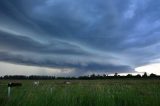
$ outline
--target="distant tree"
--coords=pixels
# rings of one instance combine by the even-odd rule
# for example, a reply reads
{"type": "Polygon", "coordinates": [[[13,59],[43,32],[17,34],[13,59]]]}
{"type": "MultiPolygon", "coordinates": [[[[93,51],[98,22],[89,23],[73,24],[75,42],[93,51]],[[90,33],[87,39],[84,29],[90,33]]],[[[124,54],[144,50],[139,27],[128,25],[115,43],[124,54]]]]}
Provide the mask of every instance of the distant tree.
{"type": "Polygon", "coordinates": [[[97,75],[94,74],[90,75],[90,77],[91,79],[95,79],[97,77],[95,76],[97,75]]]}
{"type": "Polygon", "coordinates": [[[125,77],[131,78],[132,76],[132,74],[129,74],[125,77]]]}
{"type": "Polygon", "coordinates": [[[152,73],[151,72],[150,77],[156,77],[157,75],[152,73]]]}
{"type": "Polygon", "coordinates": [[[134,77],[139,78],[141,78],[141,76],[142,75],[138,74],[134,77]]]}
{"type": "Polygon", "coordinates": [[[146,72],[141,76],[144,78],[148,77],[147,76],[147,73],[146,72]]]}
{"type": "Polygon", "coordinates": [[[118,75],[118,73],[116,73],[115,72],[114,77],[117,77],[118,75]]]}
{"type": "Polygon", "coordinates": [[[103,73],[103,78],[105,78],[109,75],[104,74],[103,73]]]}
{"type": "Polygon", "coordinates": [[[86,80],[91,78],[88,76],[79,76],[78,79],[86,80]]]}

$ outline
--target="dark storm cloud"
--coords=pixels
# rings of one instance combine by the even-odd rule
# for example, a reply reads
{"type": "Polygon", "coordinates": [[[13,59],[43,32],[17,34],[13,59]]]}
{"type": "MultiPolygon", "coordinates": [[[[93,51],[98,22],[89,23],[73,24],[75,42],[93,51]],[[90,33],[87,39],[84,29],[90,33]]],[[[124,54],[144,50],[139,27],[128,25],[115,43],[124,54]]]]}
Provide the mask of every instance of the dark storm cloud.
{"type": "Polygon", "coordinates": [[[114,1],[110,0],[106,1],[107,0],[81,0],[77,1],[73,0],[25,0],[0,0],[0,52],[2,52],[0,55],[1,61],[6,61],[21,64],[42,66],[44,67],[73,68],[76,70],[89,71],[93,70],[98,72],[101,70],[107,72],[111,69],[111,72],[126,72],[133,71],[135,67],[150,63],[154,60],[160,58],[159,51],[160,53],[160,18],[159,9],[160,2],[156,0],[148,0],[144,1],[134,0],[136,1],[128,0],[124,0],[123,3],[119,0],[114,1]],[[34,54],[33,60],[28,53],[34,54]],[[17,55],[20,55],[20,59],[17,55]],[[42,57],[38,55],[43,55],[42,57]]]}
{"type": "Polygon", "coordinates": [[[12,63],[16,64],[19,63],[17,64],[33,65],[41,67],[45,67],[58,68],[67,68],[76,69],[77,71],[81,71],[83,73],[87,73],[88,71],[97,72],[102,72],[100,71],[112,73],[117,72],[118,69],[118,72],[134,72],[134,68],[133,70],[131,67],[123,65],[119,65],[105,64],[101,64],[93,62],[91,62],[89,63],[84,65],[84,64],[79,63],[75,64],[71,63],[67,62],[69,63],[58,62],[53,60],[49,60],[49,59],[36,61],[32,58],[27,58],[21,55],[17,55],[5,52],[0,52],[1,58],[0,56],[0,61],[3,61],[12,63]]]}
{"type": "MultiPolygon", "coordinates": [[[[81,49],[80,47],[73,45],[63,42],[61,42],[55,41],[50,44],[43,44],[33,40],[33,39],[23,36],[13,35],[8,33],[0,32],[0,47],[3,48],[3,46],[5,50],[7,49],[11,50],[30,52],[44,53],[49,54],[68,54],[73,55],[71,54],[82,55],[87,55],[88,53],[82,50],[81,49]]],[[[3,50],[2,48],[1,50],[3,50]]]]}

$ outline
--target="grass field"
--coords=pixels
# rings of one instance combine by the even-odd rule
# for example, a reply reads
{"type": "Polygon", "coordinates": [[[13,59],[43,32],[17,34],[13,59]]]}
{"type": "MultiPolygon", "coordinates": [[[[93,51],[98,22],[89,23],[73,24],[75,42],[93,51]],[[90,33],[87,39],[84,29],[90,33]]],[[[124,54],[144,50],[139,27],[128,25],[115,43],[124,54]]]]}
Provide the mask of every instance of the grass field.
{"type": "Polygon", "coordinates": [[[47,81],[47,80],[40,81],[40,82],[39,86],[35,86],[33,85],[33,81],[29,80],[25,80],[19,81],[23,84],[21,87],[17,87],[11,88],[11,94],[9,98],[7,95],[7,83],[10,81],[4,80],[0,80],[0,106],[160,106],[160,80],[75,80],[71,81],[71,84],[66,84],[65,85],[64,80],[51,80],[47,81]]]}

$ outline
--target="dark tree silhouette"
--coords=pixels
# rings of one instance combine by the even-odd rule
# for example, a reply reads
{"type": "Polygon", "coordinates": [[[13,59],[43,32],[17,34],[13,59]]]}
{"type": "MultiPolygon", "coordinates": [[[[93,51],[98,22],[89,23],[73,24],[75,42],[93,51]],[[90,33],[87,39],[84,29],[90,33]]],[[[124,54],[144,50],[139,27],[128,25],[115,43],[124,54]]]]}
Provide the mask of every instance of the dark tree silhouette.
{"type": "Polygon", "coordinates": [[[131,78],[132,76],[132,74],[129,74],[125,77],[131,78]]]}
{"type": "Polygon", "coordinates": [[[41,76],[33,75],[29,76],[19,75],[7,75],[2,77],[1,75],[0,79],[4,79],[9,80],[7,79],[11,80],[13,79],[16,80],[52,80],[57,79],[62,80],[60,79],[65,80],[67,79],[68,80],[80,79],[81,80],[87,80],[102,79],[124,79],[126,78],[133,79],[131,78],[136,79],[134,78],[138,79],[143,78],[141,79],[147,79],[145,78],[149,79],[147,78],[156,79],[160,79],[160,76],[155,74],[153,74],[153,73],[148,76],[147,75],[146,71],[142,76],[141,78],[141,75],[139,74],[135,75],[129,74],[125,76],[121,76],[117,74],[119,73],[115,73],[113,76],[109,76],[105,74],[101,75],[96,75],[94,74],[85,76],[73,77],[63,77],[47,76],[41,76]]]}
{"type": "Polygon", "coordinates": [[[90,77],[90,78],[95,79],[96,75],[94,74],[93,73],[90,77]]]}
{"type": "Polygon", "coordinates": [[[143,78],[147,78],[147,73],[145,72],[142,76],[143,78]]]}
{"type": "Polygon", "coordinates": [[[134,77],[139,78],[141,78],[141,76],[142,75],[138,74],[134,77]]]}
{"type": "Polygon", "coordinates": [[[150,77],[154,78],[158,76],[157,75],[152,73],[151,72],[150,77]]]}
{"type": "Polygon", "coordinates": [[[116,73],[115,72],[114,77],[118,77],[118,73],[116,73]]]}

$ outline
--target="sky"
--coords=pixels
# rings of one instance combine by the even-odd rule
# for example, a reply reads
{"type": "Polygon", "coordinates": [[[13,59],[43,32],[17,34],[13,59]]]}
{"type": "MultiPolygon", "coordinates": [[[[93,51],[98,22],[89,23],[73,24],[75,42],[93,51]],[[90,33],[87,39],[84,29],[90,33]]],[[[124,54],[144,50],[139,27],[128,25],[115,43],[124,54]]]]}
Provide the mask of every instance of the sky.
{"type": "Polygon", "coordinates": [[[146,72],[160,74],[160,70],[157,70],[160,66],[160,1],[156,0],[90,0],[0,0],[0,75],[46,75],[69,76],[76,76],[85,75],[93,73],[99,74],[106,73],[104,74],[123,73],[135,73],[146,72]]]}

